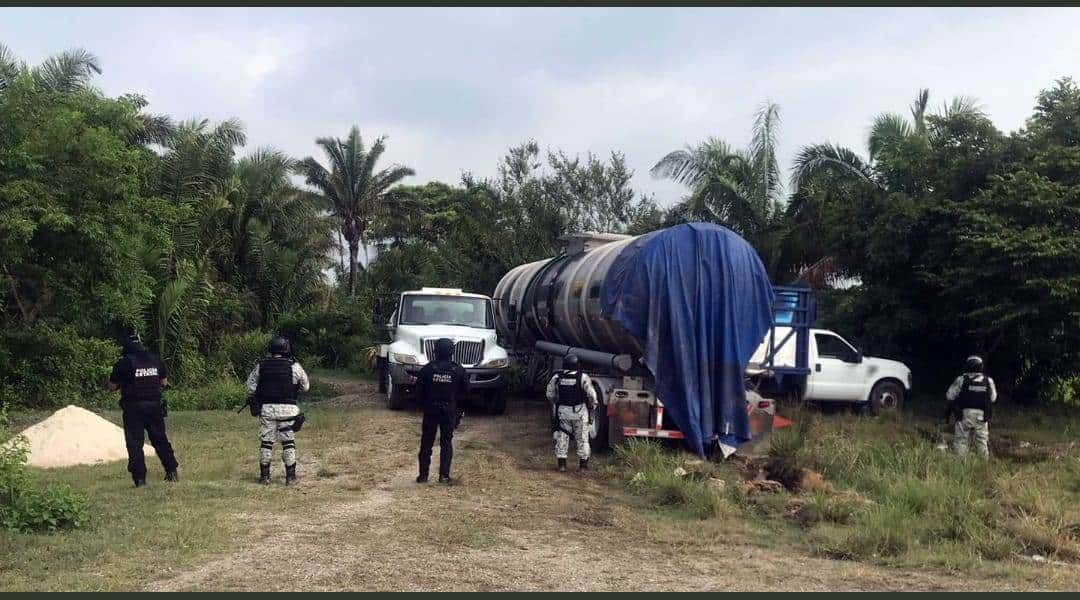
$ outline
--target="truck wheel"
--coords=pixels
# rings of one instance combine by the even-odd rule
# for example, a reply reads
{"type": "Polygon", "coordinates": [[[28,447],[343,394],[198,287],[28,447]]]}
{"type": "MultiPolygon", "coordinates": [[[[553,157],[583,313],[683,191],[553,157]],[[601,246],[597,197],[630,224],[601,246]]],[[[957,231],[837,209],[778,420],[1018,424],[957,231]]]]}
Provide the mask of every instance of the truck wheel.
{"type": "Polygon", "coordinates": [[[869,407],[872,414],[877,415],[885,413],[892,413],[898,411],[903,400],[904,396],[904,390],[900,385],[892,381],[881,381],[874,386],[871,392],[869,402],[869,407]]]}
{"type": "Polygon", "coordinates": [[[488,411],[493,415],[501,415],[505,413],[507,405],[506,394],[504,390],[494,390],[488,393],[487,402],[488,411]]]}
{"type": "Polygon", "coordinates": [[[385,359],[377,358],[376,373],[379,382],[378,389],[378,393],[386,393],[387,391],[388,368],[385,362],[385,359]]]}
{"type": "Polygon", "coordinates": [[[387,407],[391,410],[401,410],[405,404],[405,400],[403,392],[399,387],[394,385],[389,369],[386,369],[385,384],[386,388],[386,401],[387,407]]]}

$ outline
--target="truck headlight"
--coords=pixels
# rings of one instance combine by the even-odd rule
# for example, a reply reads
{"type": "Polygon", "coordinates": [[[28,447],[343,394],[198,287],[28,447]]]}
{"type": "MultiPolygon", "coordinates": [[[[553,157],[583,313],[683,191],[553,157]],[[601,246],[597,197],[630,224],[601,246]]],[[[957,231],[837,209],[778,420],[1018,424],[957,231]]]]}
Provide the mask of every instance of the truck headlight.
{"type": "Polygon", "coordinates": [[[419,364],[417,359],[415,355],[410,354],[396,353],[392,353],[393,362],[400,363],[398,364],[414,365],[419,364]]]}
{"type": "Polygon", "coordinates": [[[507,358],[498,358],[483,362],[480,366],[482,368],[504,368],[508,366],[509,362],[507,358]]]}

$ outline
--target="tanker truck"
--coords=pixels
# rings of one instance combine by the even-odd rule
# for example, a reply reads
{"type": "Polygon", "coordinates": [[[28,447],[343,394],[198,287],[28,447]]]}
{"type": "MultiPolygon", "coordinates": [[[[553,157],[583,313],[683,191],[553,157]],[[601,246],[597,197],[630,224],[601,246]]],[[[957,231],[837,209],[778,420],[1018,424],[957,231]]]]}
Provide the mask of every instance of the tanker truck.
{"type": "MultiPolygon", "coordinates": [[[[591,416],[589,436],[598,450],[632,437],[680,439],[702,456],[717,444],[725,456],[752,437],[751,413],[773,415],[777,396],[806,393],[812,356],[811,327],[816,317],[814,300],[807,286],[772,286],[755,250],[734,232],[713,224],[689,223],[639,236],[588,233],[564,236],[561,255],[515,267],[500,280],[493,295],[497,333],[514,361],[524,368],[526,385],[541,390],[566,355],[573,353],[594,384],[600,402],[591,416]]],[[[890,394],[903,393],[911,382],[902,364],[887,389],[890,394]]]]}

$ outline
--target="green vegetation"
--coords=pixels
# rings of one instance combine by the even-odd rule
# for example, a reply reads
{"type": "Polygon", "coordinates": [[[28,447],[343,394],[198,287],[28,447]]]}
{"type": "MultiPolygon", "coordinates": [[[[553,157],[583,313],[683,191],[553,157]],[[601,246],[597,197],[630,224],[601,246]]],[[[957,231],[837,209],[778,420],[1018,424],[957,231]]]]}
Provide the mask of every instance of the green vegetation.
{"type": "Polygon", "coordinates": [[[14,533],[29,533],[37,531],[54,531],[79,527],[89,520],[88,500],[85,496],[73,491],[69,486],[58,484],[41,485],[26,471],[27,449],[24,438],[17,437],[0,448],[0,528],[14,533]]]}
{"type": "Polygon", "coordinates": [[[768,455],[736,469],[729,463],[703,463],[652,442],[632,442],[616,450],[621,462],[614,472],[629,490],[660,511],[678,511],[696,519],[743,519],[745,535],[791,541],[803,545],[808,552],[828,557],[900,565],[933,565],[951,568],[970,568],[984,561],[1011,561],[1020,556],[1038,555],[1052,561],[1080,561],[1080,459],[1071,439],[1079,425],[1071,416],[1049,435],[1036,419],[1025,416],[1002,417],[993,434],[994,461],[961,460],[935,448],[931,421],[894,421],[845,416],[817,419],[809,412],[800,417],[801,426],[778,431],[771,440],[768,455]],[[756,485],[755,478],[782,482],[774,487],[756,485]],[[715,482],[716,477],[726,481],[721,488],[715,482]]]}
{"type": "Polygon", "coordinates": [[[722,490],[713,482],[717,477],[712,463],[690,459],[686,456],[667,451],[660,444],[649,441],[633,439],[615,448],[616,455],[619,460],[626,485],[634,493],[642,496],[654,505],[673,509],[698,518],[708,518],[723,514],[726,504],[722,490]]]}
{"type": "Polygon", "coordinates": [[[559,236],[571,231],[593,230],[638,233],[697,219],[722,223],[753,243],[776,282],[806,281],[819,289],[822,325],[834,325],[866,351],[898,358],[913,366],[924,392],[941,388],[966,354],[984,353],[1005,402],[1076,404],[1080,377],[1080,175],[1080,88],[1065,78],[1041,93],[1023,130],[999,132],[974,100],[958,98],[934,109],[927,90],[920,91],[908,115],[884,114],[872,118],[865,154],[828,144],[808,144],[797,154],[788,183],[777,159],[781,107],[766,102],[753,122],[751,143],[743,150],[703,133],[704,142],[659,156],[651,174],[685,184],[688,193],[666,209],[630,187],[631,174],[622,155],[576,157],[529,140],[506,151],[493,178],[408,185],[413,169],[383,160],[389,141],[350,129],[345,138],[311,136],[322,157],[298,160],[265,145],[243,150],[248,141],[240,120],[174,119],[149,112],[146,99],[134,93],[111,99],[92,86],[103,67],[91,53],[75,49],[30,66],[0,46],[0,404],[43,407],[72,403],[107,407],[111,401],[101,390],[120,332],[132,328],[167,361],[179,406],[220,406],[217,401],[196,402],[198,387],[226,388],[239,382],[271,333],[286,334],[304,365],[363,371],[379,331],[370,322],[372,298],[423,285],[445,285],[488,293],[511,267],[557,253],[559,236]]]}

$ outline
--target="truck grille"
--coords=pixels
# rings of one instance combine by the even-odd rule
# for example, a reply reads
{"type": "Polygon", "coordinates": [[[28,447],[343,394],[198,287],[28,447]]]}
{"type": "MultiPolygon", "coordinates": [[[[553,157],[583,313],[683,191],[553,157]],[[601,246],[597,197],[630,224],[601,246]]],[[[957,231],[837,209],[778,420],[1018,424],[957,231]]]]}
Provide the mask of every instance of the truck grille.
{"type": "MultiPolygon", "coordinates": [[[[484,348],[484,342],[480,341],[457,341],[454,346],[454,353],[453,357],[454,361],[464,366],[474,366],[482,360],[484,348]]],[[[428,361],[434,360],[434,347],[437,339],[424,339],[424,350],[428,361]]]]}

